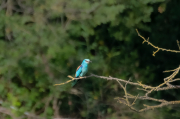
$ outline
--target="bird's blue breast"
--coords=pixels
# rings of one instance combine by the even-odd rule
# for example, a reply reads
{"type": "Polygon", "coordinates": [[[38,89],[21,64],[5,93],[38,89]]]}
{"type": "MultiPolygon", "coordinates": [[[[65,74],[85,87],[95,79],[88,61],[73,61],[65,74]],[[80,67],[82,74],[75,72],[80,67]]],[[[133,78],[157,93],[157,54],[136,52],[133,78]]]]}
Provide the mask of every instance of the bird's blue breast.
{"type": "Polygon", "coordinates": [[[85,75],[86,74],[88,70],[88,66],[82,66],[82,72],[80,74],[81,77],[85,75]]]}

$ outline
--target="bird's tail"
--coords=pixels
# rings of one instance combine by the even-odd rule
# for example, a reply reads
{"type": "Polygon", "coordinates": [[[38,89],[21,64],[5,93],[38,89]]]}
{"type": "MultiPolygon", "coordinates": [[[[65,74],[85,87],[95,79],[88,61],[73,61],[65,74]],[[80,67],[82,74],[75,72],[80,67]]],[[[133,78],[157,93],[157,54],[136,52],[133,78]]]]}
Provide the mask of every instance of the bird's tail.
{"type": "Polygon", "coordinates": [[[74,80],[73,82],[72,80],[72,87],[74,87],[78,80],[74,80]]]}

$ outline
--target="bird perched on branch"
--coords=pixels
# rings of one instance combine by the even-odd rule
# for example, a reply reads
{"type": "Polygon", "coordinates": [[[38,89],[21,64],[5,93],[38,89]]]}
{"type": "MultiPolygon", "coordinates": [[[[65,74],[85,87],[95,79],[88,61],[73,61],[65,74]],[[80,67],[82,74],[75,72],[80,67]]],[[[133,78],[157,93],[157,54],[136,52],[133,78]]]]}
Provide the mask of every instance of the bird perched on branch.
{"type": "MultiPolygon", "coordinates": [[[[75,78],[82,77],[87,73],[88,69],[88,65],[91,61],[88,59],[84,59],[81,65],[77,68],[75,76],[75,78]]],[[[78,80],[74,80],[72,83],[72,87],[76,84],[78,80]]]]}

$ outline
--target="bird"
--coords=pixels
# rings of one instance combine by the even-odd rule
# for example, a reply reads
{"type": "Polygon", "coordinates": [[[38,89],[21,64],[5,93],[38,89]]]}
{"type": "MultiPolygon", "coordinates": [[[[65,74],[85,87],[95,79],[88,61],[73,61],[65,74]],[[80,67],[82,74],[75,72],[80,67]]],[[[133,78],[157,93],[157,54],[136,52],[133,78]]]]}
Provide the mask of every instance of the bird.
{"type": "MultiPolygon", "coordinates": [[[[75,74],[75,78],[77,78],[85,76],[86,72],[87,74],[88,68],[88,64],[91,62],[93,62],[88,59],[84,59],[81,64],[77,69],[75,74]]],[[[76,84],[78,80],[74,80],[72,83],[72,87],[76,84]]]]}

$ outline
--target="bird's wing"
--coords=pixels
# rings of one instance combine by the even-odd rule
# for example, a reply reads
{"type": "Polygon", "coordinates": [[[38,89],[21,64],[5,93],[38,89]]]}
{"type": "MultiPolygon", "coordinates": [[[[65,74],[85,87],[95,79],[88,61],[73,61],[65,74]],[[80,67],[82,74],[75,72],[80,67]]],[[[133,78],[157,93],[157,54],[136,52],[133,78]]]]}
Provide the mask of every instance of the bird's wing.
{"type": "Polygon", "coordinates": [[[77,68],[76,72],[75,77],[79,77],[80,73],[81,75],[82,69],[82,65],[81,65],[77,68]]]}

